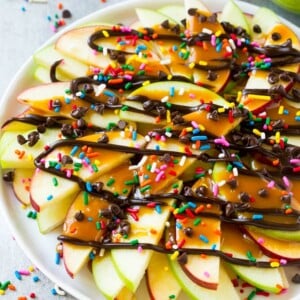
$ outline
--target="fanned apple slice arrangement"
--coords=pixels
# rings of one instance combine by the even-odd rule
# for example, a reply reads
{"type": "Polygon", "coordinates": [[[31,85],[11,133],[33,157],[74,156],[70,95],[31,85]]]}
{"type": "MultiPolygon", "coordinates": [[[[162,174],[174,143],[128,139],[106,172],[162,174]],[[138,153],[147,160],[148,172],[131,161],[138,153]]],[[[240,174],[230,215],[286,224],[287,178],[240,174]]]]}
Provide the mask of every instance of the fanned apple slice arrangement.
{"type": "Polygon", "coordinates": [[[25,106],[25,111],[3,123],[0,145],[1,166],[4,171],[4,180],[11,182],[16,198],[36,211],[40,232],[44,234],[61,227],[61,235],[57,237],[66,270],[73,278],[88,264],[100,293],[108,299],[134,299],[145,276],[150,299],[176,299],[183,292],[191,299],[241,299],[242,295],[234,286],[238,277],[254,287],[254,293],[280,294],[289,288],[284,267],[300,265],[300,213],[299,176],[300,172],[299,123],[300,78],[299,74],[300,44],[297,35],[272,12],[261,7],[254,16],[245,15],[234,1],[228,1],[221,13],[212,12],[199,0],[186,0],[183,5],[169,5],[156,10],[136,8],[137,20],[132,26],[99,24],[72,29],[59,37],[55,44],[41,50],[35,54],[36,78],[42,82],[23,91],[16,99],[25,106]]]}

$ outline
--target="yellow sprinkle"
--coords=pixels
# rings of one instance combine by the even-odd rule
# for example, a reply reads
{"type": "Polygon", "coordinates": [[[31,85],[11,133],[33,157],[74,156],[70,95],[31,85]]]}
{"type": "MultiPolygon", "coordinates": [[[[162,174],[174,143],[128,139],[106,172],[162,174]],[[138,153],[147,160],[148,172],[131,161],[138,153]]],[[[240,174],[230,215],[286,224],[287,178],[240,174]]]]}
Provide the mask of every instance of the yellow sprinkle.
{"type": "Polygon", "coordinates": [[[218,109],[218,113],[222,113],[225,112],[225,108],[223,107],[219,108],[218,109]]]}
{"type": "Polygon", "coordinates": [[[171,260],[175,260],[179,255],[179,251],[175,251],[171,256],[171,258],[170,256],[171,260]]]}
{"type": "Polygon", "coordinates": [[[261,136],[261,131],[260,131],[257,129],[253,129],[252,133],[253,131],[253,135],[254,134],[258,136],[261,136]]]}
{"type": "Polygon", "coordinates": [[[260,95],[252,94],[248,94],[248,99],[257,100],[267,101],[271,100],[271,97],[267,95],[260,95]]]}
{"type": "Polygon", "coordinates": [[[94,162],[98,167],[100,165],[100,161],[99,160],[95,160],[94,162]]]}
{"type": "Polygon", "coordinates": [[[275,261],[273,262],[271,262],[270,265],[272,268],[275,268],[280,266],[280,263],[275,261]]]}
{"type": "Polygon", "coordinates": [[[27,205],[26,204],[22,204],[21,207],[22,209],[26,209],[27,207],[27,205]]]}
{"type": "Polygon", "coordinates": [[[106,38],[110,36],[108,32],[105,30],[102,31],[102,32],[104,36],[105,38],[106,36],[106,38]]]}
{"type": "Polygon", "coordinates": [[[29,161],[33,161],[34,159],[32,155],[33,154],[28,154],[27,158],[29,161]]]}
{"type": "Polygon", "coordinates": [[[296,114],[296,116],[300,116],[300,111],[297,111],[296,114]]]}
{"type": "Polygon", "coordinates": [[[179,209],[177,208],[173,211],[174,215],[176,215],[178,213],[179,209]]]}
{"type": "Polygon", "coordinates": [[[170,80],[171,80],[173,76],[171,75],[172,74],[168,75],[167,79],[170,80]]]}
{"type": "Polygon", "coordinates": [[[280,133],[278,130],[275,135],[275,142],[278,144],[280,141],[280,133]]]}
{"type": "Polygon", "coordinates": [[[170,110],[167,110],[166,115],[166,119],[167,123],[171,123],[171,115],[170,110]]]}
{"type": "Polygon", "coordinates": [[[168,271],[169,270],[168,266],[165,266],[164,269],[164,271],[168,271]]]}
{"type": "Polygon", "coordinates": [[[278,114],[281,115],[282,115],[284,111],[284,107],[282,104],[280,107],[279,105],[278,114]]]}
{"type": "Polygon", "coordinates": [[[199,61],[199,65],[206,66],[207,65],[207,61],[201,61],[203,60],[199,61]]]}
{"type": "Polygon", "coordinates": [[[144,81],[142,85],[145,86],[150,84],[150,80],[146,80],[148,81],[144,81]]]}
{"type": "Polygon", "coordinates": [[[237,97],[236,101],[239,102],[240,102],[242,97],[242,93],[243,92],[239,91],[238,90],[237,97]]]}
{"type": "Polygon", "coordinates": [[[201,124],[198,125],[198,126],[201,131],[205,131],[205,126],[201,124]]]}
{"type": "Polygon", "coordinates": [[[195,63],[193,62],[189,64],[189,68],[192,69],[195,67],[195,63]]]}
{"type": "Polygon", "coordinates": [[[28,270],[31,272],[34,272],[35,271],[35,267],[33,266],[29,266],[28,270]]]}
{"type": "Polygon", "coordinates": [[[114,109],[114,114],[117,115],[119,115],[119,110],[117,108],[115,111],[114,109]]]}
{"type": "Polygon", "coordinates": [[[219,29],[217,32],[216,30],[215,36],[217,37],[221,35],[222,33],[219,29]]]}
{"type": "Polygon", "coordinates": [[[186,132],[192,132],[193,131],[193,127],[187,127],[186,130],[186,132]]]}
{"type": "Polygon", "coordinates": [[[0,295],[5,295],[5,291],[1,289],[0,290],[0,295]]]}

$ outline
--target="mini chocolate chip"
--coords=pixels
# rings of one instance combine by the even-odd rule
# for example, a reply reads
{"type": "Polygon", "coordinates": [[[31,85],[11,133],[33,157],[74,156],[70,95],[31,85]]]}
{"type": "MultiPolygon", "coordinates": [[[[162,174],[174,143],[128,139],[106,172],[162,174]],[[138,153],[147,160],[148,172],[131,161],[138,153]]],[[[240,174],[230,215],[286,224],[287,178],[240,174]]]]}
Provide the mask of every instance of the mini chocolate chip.
{"type": "Polygon", "coordinates": [[[166,20],[162,22],[161,25],[164,29],[169,29],[170,27],[170,25],[169,20],[166,20]]]}
{"type": "Polygon", "coordinates": [[[268,191],[264,188],[262,188],[258,190],[258,194],[260,197],[264,197],[263,198],[268,196],[268,191]]]}
{"type": "Polygon", "coordinates": [[[159,159],[165,163],[167,163],[167,164],[171,162],[172,160],[172,158],[170,154],[168,153],[166,153],[159,159]]]}
{"type": "Polygon", "coordinates": [[[197,8],[192,8],[188,9],[188,15],[193,16],[197,15],[197,8]]]}
{"type": "Polygon", "coordinates": [[[92,184],[92,189],[98,193],[102,191],[104,186],[104,183],[99,181],[100,182],[96,182],[92,184]]]}
{"type": "Polygon", "coordinates": [[[237,186],[237,180],[233,178],[234,179],[231,179],[227,181],[226,182],[227,185],[229,185],[231,189],[235,189],[237,186]]]}
{"type": "Polygon", "coordinates": [[[63,136],[68,137],[72,137],[73,135],[73,128],[71,124],[63,124],[61,128],[61,132],[63,136]]]}
{"type": "Polygon", "coordinates": [[[123,64],[126,62],[126,58],[125,54],[122,53],[118,53],[117,60],[118,63],[123,64]]]}
{"type": "Polygon", "coordinates": [[[61,101],[59,99],[55,99],[52,104],[52,105],[54,108],[59,107],[63,106],[62,105],[61,101]]]}
{"type": "Polygon", "coordinates": [[[94,88],[92,84],[85,84],[83,88],[83,89],[86,93],[90,93],[94,92],[94,88]]]}
{"type": "Polygon", "coordinates": [[[124,214],[122,210],[119,205],[115,204],[111,204],[109,207],[110,210],[112,214],[113,215],[117,217],[123,218],[124,214]]]}
{"type": "Polygon", "coordinates": [[[225,210],[225,215],[226,217],[230,217],[234,215],[235,213],[235,208],[233,204],[232,203],[228,203],[227,205],[226,203],[225,210]]]}
{"type": "Polygon", "coordinates": [[[37,126],[37,131],[40,133],[45,133],[46,131],[46,126],[43,124],[41,124],[37,126]]]}
{"type": "Polygon", "coordinates": [[[87,123],[84,119],[80,118],[81,119],[78,119],[76,123],[78,128],[81,129],[86,129],[87,127],[87,123]]]}
{"type": "Polygon", "coordinates": [[[181,114],[179,113],[178,113],[174,115],[173,113],[172,120],[174,124],[174,125],[179,124],[181,124],[185,122],[185,121],[181,114]]]}
{"type": "Polygon", "coordinates": [[[94,107],[94,111],[96,111],[98,113],[103,114],[105,107],[105,105],[103,104],[96,104],[94,107]]]}
{"type": "Polygon", "coordinates": [[[17,142],[21,145],[25,144],[27,141],[27,140],[23,135],[19,134],[17,136],[17,142]]]}
{"type": "Polygon", "coordinates": [[[79,119],[83,117],[86,113],[88,109],[89,108],[83,107],[79,107],[77,108],[73,110],[72,109],[71,116],[72,117],[76,119],[79,119]]]}
{"type": "Polygon", "coordinates": [[[239,198],[242,202],[246,203],[244,202],[249,202],[250,201],[250,197],[248,193],[244,192],[241,192],[239,196],[239,198]]]}
{"type": "Polygon", "coordinates": [[[254,32],[260,34],[258,33],[262,33],[262,31],[261,27],[257,24],[256,23],[253,27],[253,30],[254,32]]]}
{"type": "Polygon", "coordinates": [[[214,110],[208,114],[208,117],[210,120],[217,121],[219,120],[219,115],[217,110],[214,110]]]}
{"type": "Polygon", "coordinates": [[[57,123],[55,119],[51,117],[47,117],[46,122],[46,127],[52,127],[56,125],[57,123]]]}
{"type": "Polygon", "coordinates": [[[290,194],[286,194],[282,196],[281,197],[281,201],[286,204],[290,204],[291,202],[291,195],[290,194]]]}
{"type": "Polygon", "coordinates": [[[293,283],[300,284],[300,274],[298,273],[297,273],[291,278],[293,279],[291,279],[293,283]]]}
{"type": "Polygon", "coordinates": [[[293,97],[297,100],[300,101],[300,89],[293,88],[291,92],[293,97]]]}
{"type": "Polygon", "coordinates": [[[144,101],[143,104],[143,109],[147,112],[151,111],[156,105],[154,101],[148,100],[146,101],[144,101]]]}
{"type": "Polygon", "coordinates": [[[67,9],[64,9],[62,12],[62,17],[65,18],[71,18],[72,16],[71,12],[67,9]]]}
{"type": "Polygon", "coordinates": [[[27,137],[28,139],[28,146],[32,147],[33,146],[38,142],[40,138],[39,133],[38,131],[32,131],[34,132],[29,133],[27,137]]]}
{"type": "Polygon", "coordinates": [[[201,13],[198,17],[198,21],[201,23],[203,23],[207,21],[207,17],[205,15],[201,15],[201,13]]]}
{"type": "Polygon", "coordinates": [[[179,137],[179,141],[182,143],[187,144],[191,143],[190,142],[191,135],[189,134],[185,134],[183,135],[182,135],[179,137]]]}
{"type": "Polygon", "coordinates": [[[113,216],[110,210],[108,209],[102,209],[100,212],[99,216],[102,217],[109,219],[112,219],[113,216]]]}
{"type": "Polygon", "coordinates": [[[112,220],[106,225],[107,230],[112,231],[117,229],[118,227],[118,223],[112,220]]]}
{"type": "Polygon", "coordinates": [[[14,178],[14,172],[12,171],[10,171],[3,174],[3,180],[7,182],[13,182],[14,178]]]}
{"type": "Polygon", "coordinates": [[[108,143],[109,142],[109,138],[108,137],[106,134],[104,134],[96,141],[99,143],[108,143]]]}
{"type": "Polygon", "coordinates": [[[84,213],[80,210],[81,211],[76,212],[75,217],[75,219],[79,222],[83,221],[84,217],[84,213]]]}
{"type": "Polygon", "coordinates": [[[188,256],[186,252],[184,252],[180,254],[177,259],[178,263],[181,265],[187,264],[188,260],[188,256]]]}
{"type": "Polygon", "coordinates": [[[64,165],[68,164],[72,164],[73,163],[73,159],[71,157],[67,155],[63,155],[61,161],[62,164],[64,165]]]}
{"type": "Polygon", "coordinates": [[[290,75],[287,73],[285,72],[279,75],[279,79],[284,82],[288,82],[292,81],[292,79],[290,75]]]}
{"type": "Polygon", "coordinates": [[[214,81],[216,80],[218,76],[217,72],[214,72],[210,70],[208,70],[207,77],[208,80],[210,81],[214,81]]]}
{"type": "Polygon", "coordinates": [[[157,106],[156,109],[157,111],[159,116],[165,116],[167,110],[166,109],[164,106],[157,106]]]}
{"type": "Polygon", "coordinates": [[[119,98],[116,96],[112,96],[108,98],[107,103],[109,105],[115,105],[119,104],[119,98]]]}
{"type": "Polygon", "coordinates": [[[181,25],[177,24],[171,28],[171,31],[176,33],[177,34],[181,33],[180,32],[180,26],[181,25]]]}
{"type": "Polygon", "coordinates": [[[123,120],[119,120],[117,126],[118,124],[118,128],[121,130],[124,130],[126,128],[127,124],[127,122],[123,120]]]}
{"type": "Polygon", "coordinates": [[[273,41],[277,41],[281,39],[281,34],[277,32],[273,32],[275,33],[272,33],[271,37],[273,41]]]}
{"type": "Polygon", "coordinates": [[[204,185],[202,185],[198,187],[197,188],[195,192],[197,196],[205,196],[207,194],[208,190],[208,188],[204,185]]]}
{"type": "Polygon", "coordinates": [[[187,227],[183,229],[184,234],[188,237],[192,237],[193,235],[193,228],[189,227],[187,227]]]}
{"type": "Polygon", "coordinates": [[[277,75],[275,72],[271,72],[268,74],[268,78],[267,79],[270,84],[273,84],[278,83],[279,79],[278,73],[277,75]]]}
{"type": "Polygon", "coordinates": [[[122,220],[119,225],[119,232],[123,235],[128,235],[130,233],[131,227],[130,223],[126,220],[122,220]]]}
{"type": "Polygon", "coordinates": [[[158,76],[158,80],[160,81],[164,80],[168,78],[168,74],[163,71],[159,71],[158,76]]]}
{"type": "Polygon", "coordinates": [[[184,186],[183,192],[184,196],[193,196],[194,194],[192,188],[189,186],[184,186]]]}
{"type": "Polygon", "coordinates": [[[207,21],[211,23],[216,23],[217,21],[217,14],[215,13],[214,12],[211,16],[207,17],[207,21]]]}

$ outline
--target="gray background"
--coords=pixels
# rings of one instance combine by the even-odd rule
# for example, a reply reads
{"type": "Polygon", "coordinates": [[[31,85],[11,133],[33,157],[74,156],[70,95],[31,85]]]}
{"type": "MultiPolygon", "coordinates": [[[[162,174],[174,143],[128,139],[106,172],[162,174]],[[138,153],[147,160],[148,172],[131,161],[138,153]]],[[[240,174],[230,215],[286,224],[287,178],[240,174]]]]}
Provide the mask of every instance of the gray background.
{"type": "MultiPolygon", "coordinates": [[[[0,98],[8,84],[16,72],[28,57],[49,38],[53,36],[47,16],[54,17],[56,13],[61,13],[57,7],[57,3],[61,3],[72,12],[73,18],[67,20],[67,25],[87,14],[103,8],[108,5],[121,2],[121,0],[107,0],[106,4],[99,0],[49,0],[48,3],[29,3],[24,0],[0,0],[0,71],[0,98]],[[26,11],[22,12],[22,7],[25,7],[26,11]]],[[[56,299],[61,297],[52,296],[50,291],[55,286],[38,271],[34,273],[40,277],[40,283],[33,283],[32,276],[28,277],[24,276],[22,281],[19,281],[15,278],[14,271],[18,269],[26,269],[31,265],[30,261],[25,257],[22,251],[15,242],[2,218],[0,218],[0,283],[10,279],[17,287],[17,292],[7,292],[5,299],[17,299],[18,296],[25,296],[30,299],[29,294],[33,292],[37,295],[37,299],[56,299]]],[[[300,26],[300,19],[297,15],[284,11],[277,7],[269,0],[249,0],[246,2],[262,6],[269,7],[290,21],[300,26]]],[[[70,295],[63,299],[74,299],[70,295]]]]}

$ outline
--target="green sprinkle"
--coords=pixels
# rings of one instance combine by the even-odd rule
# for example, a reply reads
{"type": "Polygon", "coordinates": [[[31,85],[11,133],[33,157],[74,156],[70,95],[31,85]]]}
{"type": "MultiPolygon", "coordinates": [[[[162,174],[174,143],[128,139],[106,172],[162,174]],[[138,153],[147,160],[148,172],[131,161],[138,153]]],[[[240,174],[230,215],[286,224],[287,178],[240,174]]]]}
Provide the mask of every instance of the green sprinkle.
{"type": "Polygon", "coordinates": [[[56,177],[53,177],[52,180],[54,186],[58,186],[58,181],[56,177]]]}
{"type": "Polygon", "coordinates": [[[178,164],[179,163],[179,159],[174,159],[173,162],[174,164],[178,164]]]}
{"type": "Polygon", "coordinates": [[[34,212],[30,211],[27,213],[27,217],[30,218],[32,217],[32,213],[34,212]]]}
{"type": "Polygon", "coordinates": [[[71,89],[65,89],[65,93],[69,95],[70,93],[71,95],[71,89]]]}
{"type": "Polygon", "coordinates": [[[113,122],[109,122],[107,126],[107,130],[110,130],[117,126],[117,124],[113,122]]]}
{"type": "Polygon", "coordinates": [[[151,164],[147,164],[146,168],[148,172],[149,171],[151,170],[151,164]]]}
{"type": "Polygon", "coordinates": [[[82,167],[82,163],[76,162],[75,164],[74,162],[74,167],[81,168],[82,167]]]}
{"type": "Polygon", "coordinates": [[[126,89],[124,90],[128,90],[132,87],[132,83],[131,82],[127,82],[124,87],[126,89]]]}
{"type": "Polygon", "coordinates": [[[143,193],[150,189],[151,189],[151,185],[147,185],[145,186],[140,189],[141,193],[143,193]]]}
{"type": "Polygon", "coordinates": [[[172,107],[172,103],[168,102],[166,102],[165,105],[167,108],[171,108],[172,107]]]}
{"type": "Polygon", "coordinates": [[[139,70],[137,73],[138,76],[145,75],[145,70],[139,70]]]}
{"type": "Polygon", "coordinates": [[[98,172],[99,170],[96,164],[92,164],[92,168],[94,172],[98,172]]]}
{"type": "Polygon", "coordinates": [[[256,291],[254,290],[248,295],[247,300],[252,300],[256,295],[256,291]]]}
{"type": "Polygon", "coordinates": [[[113,185],[115,183],[115,179],[114,178],[110,178],[107,182],[106,185],[109,187],[113,185]]]}
{"type": "Polygon", "coordinates": [[[134,179],[128,180],[123,183],[128,186],[129,185],[134,185],[135,184],[135,180],[134,179]]]}
{"type": "Polygon", "coordinates": [[[180,214],[184,213],[187,208],[189,208],[189,206],[190,205],[186,204],[182,206],[178,209],[178,213],[180,214]]]}
{"type": "Polygon", "coordinates": [[[127,105],[123,105],[121,108],[121,111],[127,111],[129,107],[127,105]]]}
{"type": "Polygon", "coordinates": [[[134,180],[133,178],[135,184],[139,184],[139,178],[138,174],[135,174],[134,176],[134,180]]]}
{"type": "Polygon", "coordinates": [[[186,47],[186,43],[184,42],[182,42],[179,47],[181,48],[185,48],[186,47]]]}
{"type": "Polygon", "coordinates": [[[270,125],[270,121],[271,121],[270,117],[267,117],[265,121],[266,126],[267,125],[270,125]]]}
{"type": "Polygon", "coordinates": [[[230,164],[228,164],[226,168],[227,170],[227,171],[231,172],[233,170],[233,166],[230,164]]]}
{"type": "Polygon", "coordinates": [[[5,281],[7,282],[2,283],[1,288],[1,290],[7,290],[8,286],[12,283],[9,281],[5,281]]]}
{"type": "Polygon", "coordinates": [[[174,189],[179,187],[179,184],[178,183],[174,183],[172,186],[173,189],[174,187],[174,189]]]}
{"type": "Polygon", "coordinates": [[[256,262],[256,260],[253,256],[250,250],[248,250],[246,254],[247,258],[251,261],[254,262],[256,262]]]}
{"type": "Polygon", "coordinates": [[[97,230],[101,230],[101,225],[99,221],[96,221],[96,228],[97,230]]]}
{"type": "Polygon", "coordinates": [[[169,299],[175,299],[176,297],[176,296],[172,294],[172,295],[169,296],[169,299]]]}
{"type": "Polygon", "coordinates": [[[205,175],[204,171],[203,173],[195,174],[194,177],[195,179],[199,179],[205,176],[205,175]]]}
{"type": "Polygon", "coordinates": [[[187,60],[189,58],[190,54],[190,52],[188,51],[184,53],[183,58],[185,60],[187,60]]]}
{"type": "Polygon", "coordinates": [[[120,194],[116,191],[112,194],[116,197],[120,196],[118,195],[120,194]]]}
{"type": "Polygon", "coordinates": [[[83,191],[83,197],[84,205],[88,205],[89,201],[89,196],[87,191],[83,191]]]}
{"type": "Polygon", "coordinates": [[[193,223],[194,226],[196,226],[200,224],[201,224],[202,221],[201,218],[196,218],[193,223]]]}
{"type": "Polygon", "coordinates": [[[98,46],[98,50],[99,52],[103,52],[103,47],[102,46],[98,46]]]}
{"type": "Polygon", "coordinates": [[[130,243],[132,245],[138,245],[139,242],[138,239],[133,239],[135,240],[131,240],[130,243]]]}
{"type": "Polygon", "coordinates": [[[124,188],[122,191],[122,194],[127,194],[128,193],[128,189],[124,188]]]}

